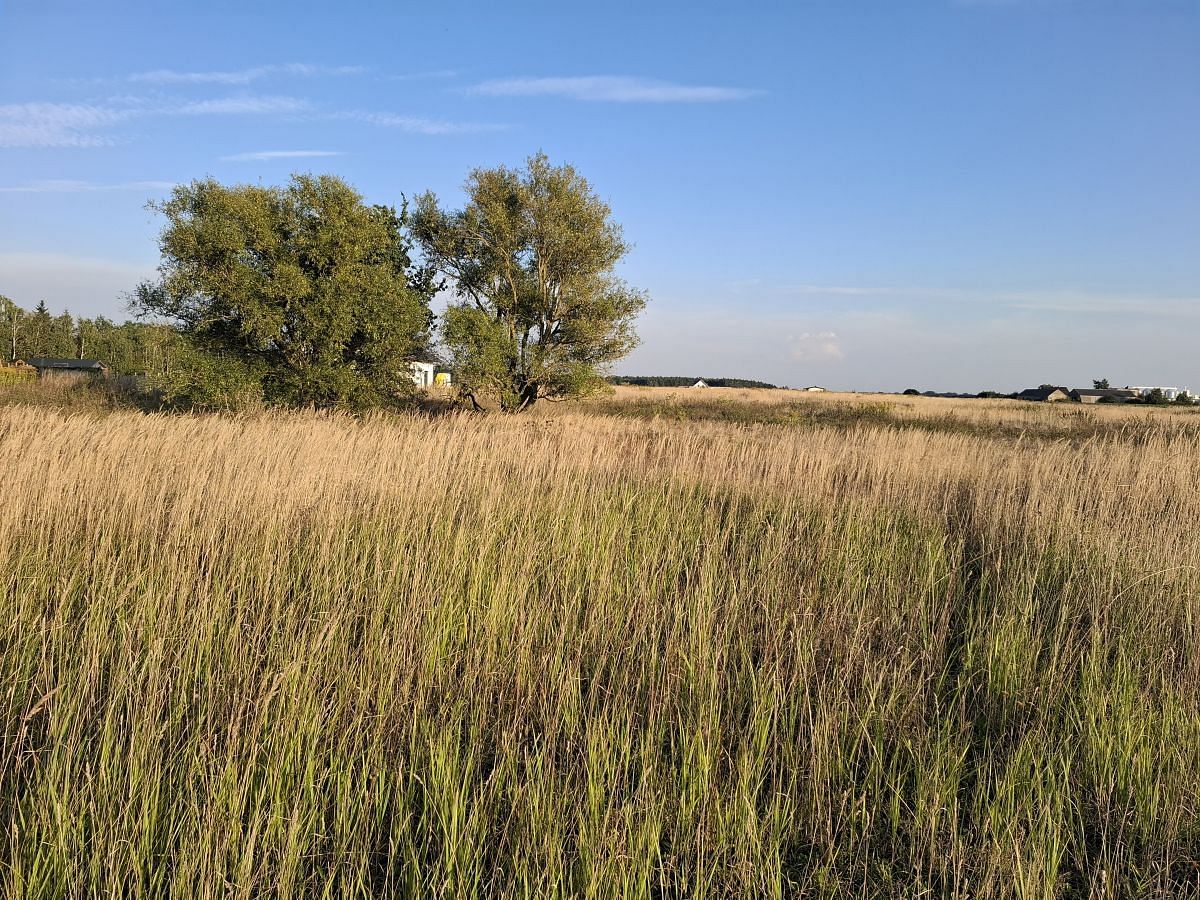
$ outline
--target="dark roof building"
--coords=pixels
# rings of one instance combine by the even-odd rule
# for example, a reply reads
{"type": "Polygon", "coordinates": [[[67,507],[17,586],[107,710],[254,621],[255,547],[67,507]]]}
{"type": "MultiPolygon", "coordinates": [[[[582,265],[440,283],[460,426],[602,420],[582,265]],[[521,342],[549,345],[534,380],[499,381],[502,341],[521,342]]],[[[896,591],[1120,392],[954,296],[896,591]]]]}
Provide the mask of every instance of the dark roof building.
{"type": "Polygon", "coordinates": [[[1127,402],[1140,396],[1136,390],[1128,389],[1077,389],[1071,392],[1072,398],[1083,403],[1112,402],[1127,402]]]}
{"type": "Polygon", "coordinates": [[[1039,402],[1059,402],[1071,399],[1070,393],[1066,388],[1049,386],[1023,390],[1016,395],[1016,399],[1039,402]]]}
{"type": "Polygon", "coordinates": [[[37,369],[40,376],[52,373],[78,373],[100,375],[107,374],[109,368],[99,361],[65,358],[30,358],[23,361],[28,365],[37,369]]]}

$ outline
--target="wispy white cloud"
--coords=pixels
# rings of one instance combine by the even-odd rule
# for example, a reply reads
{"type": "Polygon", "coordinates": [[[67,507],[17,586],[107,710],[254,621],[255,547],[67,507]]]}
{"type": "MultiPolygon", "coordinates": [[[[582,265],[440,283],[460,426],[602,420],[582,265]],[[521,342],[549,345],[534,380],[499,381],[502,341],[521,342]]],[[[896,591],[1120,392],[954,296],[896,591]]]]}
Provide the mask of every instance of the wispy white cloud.
{"type": "Polygon", "coordinates": [[[904,289],[874,286],[836,285],[808,284],[790,285],[786,288],[787,293],[798,295],[829,296],[880,296],[899,293],[905,293],[904,289]]]}
{"type": "Polygon", "coordinates": [[[100,104],[41,102],[0,105],[0,148],[89,148],[111,146],[119,142],[110,132],[115,126],[135,120],[164,116],[293,115],[311,111],[312,105],[306,100],[283,96],[240,95],[198,101],[149,103],[138,97],[117,97],[100,104]]]}
{"type": "Polygon", "coordinates": [[[275,150],[238,153],[220,157],[222,161],[240,162],[245,161],[266,161],[286,159],[333,157],[345,155],[342,151],[311,150],[275,150]]]}
{"type": "Polygon", "coordinates": [[[467,93],[478,96],[503,97],[556,97],[575,100],[627,103],[705,103],[743,100],[754,96],[761,92],[741,88],[682,84],[658,80],[625,76],[583,76],[579,77],[525,77],[484,81],[465,89],[467,93]]]}
{"type": "Polygon", "coordinates": [[[1046,6],[1072,2],[1072,0],[951,0],[951,5],[961,7],[990,7],[995,8],[1025,6],[1046,6]]]}
{"type": "Polygon", "coordinates": [[[404,81],[427,80],[444,79],[456,77],[459,74],[457,70],[449,69],[443,69],[420,72],[395,74],[382,76],[383,80],[394,81],[404,81]]]}
{"type": "Polygon", "coordinates": [[[132,117],[132,110],[112,107],[84,104],[35,102],[31,103],[0,105],[0,147],[27,147],[40,148],[63,147],[93,147],[111,145],[113,140],[99,131],[132,117]]]}
{"type": "MultiPolygon", "coordinates": [[[[101,104],[40,103],[0,105],[0,148],[105,147],[119,142],[110,132],[118,124],[158,117],[193,116],[298,116],[321,120],[352,121],[424,135],[452,135],[494,132],[506,129],[507,125],[490,123],[453,121],[383,112],[356,110],[336,112],[324,111],[301,97],[240,94],[201,100],[148,102],[139,97],[114,97],[101,104]]],[[[305,151],[264,151],[254,154],[237,154],[238,159],[257,159],[333,155],[335,151],[305,151]]]]}
{"type": "Polygon", "coordinates": [[[230,71],[184,71],[161,69],[131,74],[124,79],[136,83],[165,84],[201,84],[244,85],[267,78],[281,76],[303,77],[359,75],[366,71],[362,66],[326,66],[298,63],[265,65],[230,71]]]}
{"type": "Polygon", "coordinates": [[[177,115],[240,115],[293,114],[307,111],[312,107],[306,100],[283,96],[236,96],[191,102],[175,106],[162,108],[162,113],[177,115]]]}
{"type": "Polygon", "coordinates": [[[135,181],[105,184],[99,184],[86,181],[65,179],[36,180],[23,185],[9,186],[0,186],[0,193],[78,193],[134,191],[139,192],[154,192],[159,193],[168,191],[175,187],[175,182],[165,181],[135,181]]]}
{"type": "Polygon", "coordinates": [[[332,114],[331,118],[356,121],[382,127],[393,128],[410,133],[428,135],[447,135],[495,132],[507,129],[507,125],[488,123],[458,122],[387,113],[363,111],[349,111],[332,114]]]}
{"type": "Polygon", "coordinates": [[[1098,316],[1177,317],[1200,319],[1200,297],[1102,294],[1073,291],[1025,291],[992,295],[988,298],[998,305],[1020,311],[1069,314],[1079,316],[1098,316]]]}

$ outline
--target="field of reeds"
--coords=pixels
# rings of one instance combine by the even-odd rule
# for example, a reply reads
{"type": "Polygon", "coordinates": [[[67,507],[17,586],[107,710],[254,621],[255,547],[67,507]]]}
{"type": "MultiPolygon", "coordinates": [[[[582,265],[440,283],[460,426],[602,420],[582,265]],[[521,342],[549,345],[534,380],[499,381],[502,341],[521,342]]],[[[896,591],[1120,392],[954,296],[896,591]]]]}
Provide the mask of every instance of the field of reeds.
{"type": "Polygon", "coordinates": [[[1119,897],[1200,895],[1200,417],[1185,411],[758,393],[634,391],[519,418],[463,415],[356,418],[332,414],[168,415],[14,403],[0,408],[0,897],[14,898],[168,897],[1119,897]]]}

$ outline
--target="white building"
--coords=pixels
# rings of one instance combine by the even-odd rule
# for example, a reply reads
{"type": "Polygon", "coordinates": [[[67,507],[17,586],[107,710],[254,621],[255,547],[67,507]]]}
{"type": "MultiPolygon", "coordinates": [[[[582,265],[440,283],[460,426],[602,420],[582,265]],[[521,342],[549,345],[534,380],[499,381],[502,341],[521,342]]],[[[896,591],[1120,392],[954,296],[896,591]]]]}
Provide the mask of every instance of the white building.
{"type": "Polygon", "coordinates": [[[702,379],[697,381],[690,387],[695,388],[707,388],[710,386],[702,379]]]}
{"type": "Polygon", "coordinates": [[[435,364],[427,362],[410,362],[409,367],[410,373],[414,383],[419,387],[424,388],[433,385],[435,380],[435,364]]]}
{"type": "Polygon", "coordinates": [[[1189,390],[1185,387],[1181,388],[1176,387],[1156,386],[1129,386],[1125,389],[1138,392],[1143,397],[1148,396],[1152,391],[1156,390],[1161,391],[1163,398],[1168,401],[1174,401],[1182,394],[1190,394],[1189,390]]]}

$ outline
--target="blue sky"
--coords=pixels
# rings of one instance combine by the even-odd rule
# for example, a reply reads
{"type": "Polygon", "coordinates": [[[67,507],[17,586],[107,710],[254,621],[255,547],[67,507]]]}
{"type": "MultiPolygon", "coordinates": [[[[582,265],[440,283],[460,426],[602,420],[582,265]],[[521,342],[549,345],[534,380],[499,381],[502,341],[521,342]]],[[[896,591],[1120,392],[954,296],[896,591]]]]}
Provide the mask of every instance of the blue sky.
{"type": "Polygon", "coordinates": [[[346,178],[371,201],[391,203],[428,188],[456,204],[469,168],[521,161],[538,149],[577,166],[609,202],[634,246],[621,274],[652,297],[639,329],[644,341],[618,372],[756,377],[779,383],[853,389],[1013,389],[1046,381],[1200,385],[1200,0],[817,0],[788,3],[567,3],[199,2],[0,0],[0,292],[29,307],[39,300],[82,314],[122,315],[121,293],[154,270],[158,221],[143,207],[174,183],[211,175],[223,181],[281,183],[293,171],[333,172],[346,178]]]}

